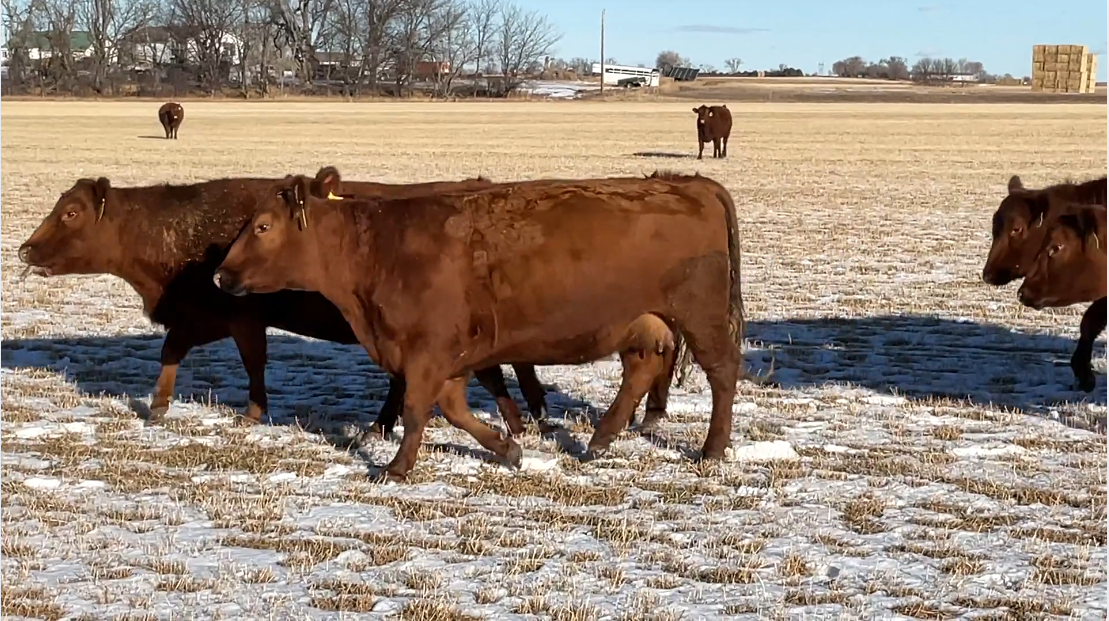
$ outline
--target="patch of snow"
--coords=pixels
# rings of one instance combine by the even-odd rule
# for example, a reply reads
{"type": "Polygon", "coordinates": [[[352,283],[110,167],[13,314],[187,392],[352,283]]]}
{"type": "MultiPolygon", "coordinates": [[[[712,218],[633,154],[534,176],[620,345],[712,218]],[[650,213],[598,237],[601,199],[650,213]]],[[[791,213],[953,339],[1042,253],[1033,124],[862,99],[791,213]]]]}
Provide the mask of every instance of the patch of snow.
{"type": "Polygon", "coordinates": [[[726,451],[726,460],[736,462],[768,461],[773,460],[793,460],[800,459],[800,455],[796,452],[788,441],[779,440],[761,441],[737,447],[729,447],[726,451]]]}

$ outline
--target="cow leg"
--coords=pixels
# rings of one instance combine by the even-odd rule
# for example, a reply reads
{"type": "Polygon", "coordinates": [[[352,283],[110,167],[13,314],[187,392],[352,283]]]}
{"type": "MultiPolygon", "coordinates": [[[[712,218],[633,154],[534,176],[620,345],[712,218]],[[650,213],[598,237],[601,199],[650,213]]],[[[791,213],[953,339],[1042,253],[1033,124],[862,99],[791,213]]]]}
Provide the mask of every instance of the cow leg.
{"type": "Polygon", "coordinates": [[[621,352],[623,375],[621,386],[613,403],[601,418],[588,446],[588,451],[597,452],[606,449],[622,430],[627,426],[643,397],[648,391],[657,377],[665,370],[663,357],[650,350],[636,349],[629,349],[621,352]]]}
{"type": "Polygon", "coordinates": [[[534,365],[514,364],[512,366],[516,374],[518,383],[533,419],[538,423],[544,423],[547,419],[547,410],[545,400],[545,390],[538,378],[534,365]]]}
{"type": "Polygon", "coordinates": [[[484,388],[494,397],[501,415],[512,435],[522,435],[525,429],[519,409],[513,398],[509,394],[503,373],[499,365],[496,365],[475,371],[475,375],[484,388]]]}
{"type": "Polygon", "coordinates": [[[726,158],[727,156],[727,151],[728,137],[726,136],[722,138],[722,153],[721,157],[726,158]]]}
{"type": "Polygon", "coordinates": [[[1092,303],[1083,316],[1080,325],[1080,335],[1077,345],[1070,362],[1071,367],[1080,389],[1086,392],[1092,392],[1096,387],[1096,378],[1092,370],[1091,361],[1093,346],[1096,339],[1106,326],[1106,298],[1104,297],[1092,303]]]}
{"type": "Polygon", "coordinates": [[[160,355],[161,370],[155,386],[150,408],[150,421],[155,422],[163,419],[168,410],[170,401],[175,389],[176,376],[181,362],[192,348],[210,343],[228,337],[230,333],[226,325],[219,324],[190,329],[176,327],[170,328],[167,332],[160,355]]]}
{"type": "Polygon", "coordinates": [[[718,137],[713,137],[713,157],[718,158],[722,157],[721,152],[721,139],[718,137]]]}
{"type": "MultiPolygon", "coordinates": [[[[675,322],[685,338],[694,360],[705,372],[711,389],[713,406],[708,431],[701,455],[705,459],[722,459],[730,443],[732,424],[732,406],[736,392],[742,355],[730,334],[726,316],[706,317],[692,305],[677,311],[688,313],[685,317],[678,315],[675,322]]],[[[702,302],[692,296],[691,303],[702,302]]]]}
{"type": "Polygon", "coordinates": [[[655,377],[648,393],[644,417],[639,427],[639,431],[649,431],[656,428],[659,422],[665,418],[669,391],[676,366],[676,348],[669,348],[661,354],[661,371],[655,377]]]}
{"type": "Polygon", "coordinates": [[[384,479],[402,483],[415,464],[425,429],[431,417],[431,408],[445,382],[431,378],[428,373],[413,369],[405,369],[412,372],[405,375],[402,418],[404,429],[400,445],[394,457],[386,466],[383,473],[384,479]]]}
{"type": "Polygon", "coordinates": [[[237,323],[231,326],[231,335],[237,347],[248,377],[248,406],[244,417],[247,422],[260,423],[268,408],[268,399],[265,383],[265,368],[267,361],[267,342],[265,325],[255,323],[237,323]]]}
{"type": "Polygon", "coordinates": [[[699,146],[698,157],[697,156],[698,161],[703,159],[703,155],[704,145],[705,144],[704,140],[703,140],[699,138],[698,142],[699,146]]]}
{"type": "Polygon", "coordinates": [[[511,438],[503,437],[493,428],[474,416],[468,406],[465,393],[467,377],[449,379],[445,382],[437,400],[439,406],[445,418],[454,426],[467,432],[484,447],[504,459],[515,468],[519,468],[522,458],[522,450],[511,438]]]}
{"type": "Polygon", "coordinates": [[[405,381],[402,376],[390,375],[389,388],[385,401],[374,422],[363,434],[359,442],[361,444],[368,442],[371,437],[387,438],[394,428],[402,407],[405,393],[405,381]]]}

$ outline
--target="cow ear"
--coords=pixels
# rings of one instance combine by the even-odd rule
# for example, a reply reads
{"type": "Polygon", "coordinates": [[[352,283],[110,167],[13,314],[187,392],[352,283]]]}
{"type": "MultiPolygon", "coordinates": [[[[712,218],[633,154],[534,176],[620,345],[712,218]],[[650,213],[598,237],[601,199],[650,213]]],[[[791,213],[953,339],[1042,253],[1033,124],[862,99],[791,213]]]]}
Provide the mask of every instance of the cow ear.
{"type": "Polygon", "coordinates": [[[1023,190],[1024,188],[1022,181],[1018,175],[1013,175],[1008,182],[1008,189],[1009,193],[1013,193],[1014,191],[1023,190]]]}
{"type": "Polygon", "coordinates": [[[320,169],[314,179],[312,186],[312,194],[317,197],[335,200],[341,200],[340,192],[341,178],[340,174],[336,168],[332,166],[328,166],[320,169]]]}
{"type": "Polygon", "coordinates": [[[105,212],[106,202],[107,196],[111,188],[111,184],[109,179],[105,177],[99,177],[93,185],[93,200],[97,215],[96,220],[100,222],[105,212]]]}
{"type": "Polygon", "coordinates": [[[1092,247],[1096,249],[1102,249],[1101,243],[1098,235],[1099,231],[1098,220],[1093,211],[1089,209],[1083,209],[1079,214],[1079,225],[1081,232],[1085,236],[1084,239],[1087,247],[1092,247]]]}
{"type": "Polygon", "coordinates": [[[1026,203],[1029,209],[1030,215],[1030,221],[1034,227],[1039,227],[1043,226],[1045,216],[1050,206],[1049,198],[1044,193],[1036,193],[1026,199],[1026,203]]]}
{"type": "Polygon", "coordinates": [[[699,113],[699,109],[695,107],[691,109],[695,114],[698,113],[699,113]]]}

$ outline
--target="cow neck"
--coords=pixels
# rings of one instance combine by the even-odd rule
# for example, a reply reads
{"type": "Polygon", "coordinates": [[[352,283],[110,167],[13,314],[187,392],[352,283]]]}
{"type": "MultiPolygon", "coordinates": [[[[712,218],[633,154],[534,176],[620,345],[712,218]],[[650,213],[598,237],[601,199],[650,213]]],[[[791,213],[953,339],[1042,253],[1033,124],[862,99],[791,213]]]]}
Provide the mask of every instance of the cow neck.
{"type": "Polygon", "coordinates": [[[339,308],[372,359],[380,360],[379,344],[374,326],[378,313],[374,299],[374,292],[379,279],[372,249],[364,247],[362,243],[368,221],[373,212],[358,214],[341,204],[333,205],[319,219],[319,240],[329,240],[324,243],[317,243],[315,248],[317,265],[322,272],[324,286],[319,291],[339,308]]]}
{"type": "Polygon", "coordinates": [[[130,248],[130,253],[118,253],[109,261],[108,272],[128,283],[143,298],[145,312],[150,313],[162,296],[169,282],[179,269],[169,257],[165,256],[165,246],[160,243],[150,243],[153,239],[147,219],[129,217],[135,209],[135,205],[127,200],[120,189],[112,189],[108,206],[114,206],[105,217],[106,223],[114,226],[118,232],[117,243],[113,245],[118,249],[130,248]],[[124,244],[122,240],[143,240],[147,243],[124,244]]]}

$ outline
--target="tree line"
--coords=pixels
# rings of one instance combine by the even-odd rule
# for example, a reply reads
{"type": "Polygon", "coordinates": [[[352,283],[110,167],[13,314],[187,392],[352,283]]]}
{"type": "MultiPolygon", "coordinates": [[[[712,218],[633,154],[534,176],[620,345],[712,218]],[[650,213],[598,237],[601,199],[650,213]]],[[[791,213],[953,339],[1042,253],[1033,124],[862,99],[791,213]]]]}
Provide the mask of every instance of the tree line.
{"type": "Polygon", "coordinates": [[[895,80],[911,80],[925,83],[950,80],[956,76],[971,76],[979,82],[988,83],[996,81],[996,77],[986,71],[983,63],[966,59],[939,58],[923,57],[910,66],[904,57],[893,56],[870,63],[860,56],[852,56],[833,63],[831,70],[833,75],[841,77],[895,80]]]}
{"type": "Polygon", "coordinates": [[[242,96],[267,95],[277,86],[305,91],[330,90],[353,96],[378,92],[402,95],[419,85],[439,97],[454,94],[463,76],[494,75],[498,78],[481,80],[492,95],[504,95],[518,84],[520,77],[537,70],[562,36],[543,13],[523,8],[511,0],[1,0],[8,55],[4,93],[66,93],[111,95],[138,90],[138,94],[239,91],[242,96]]]}

